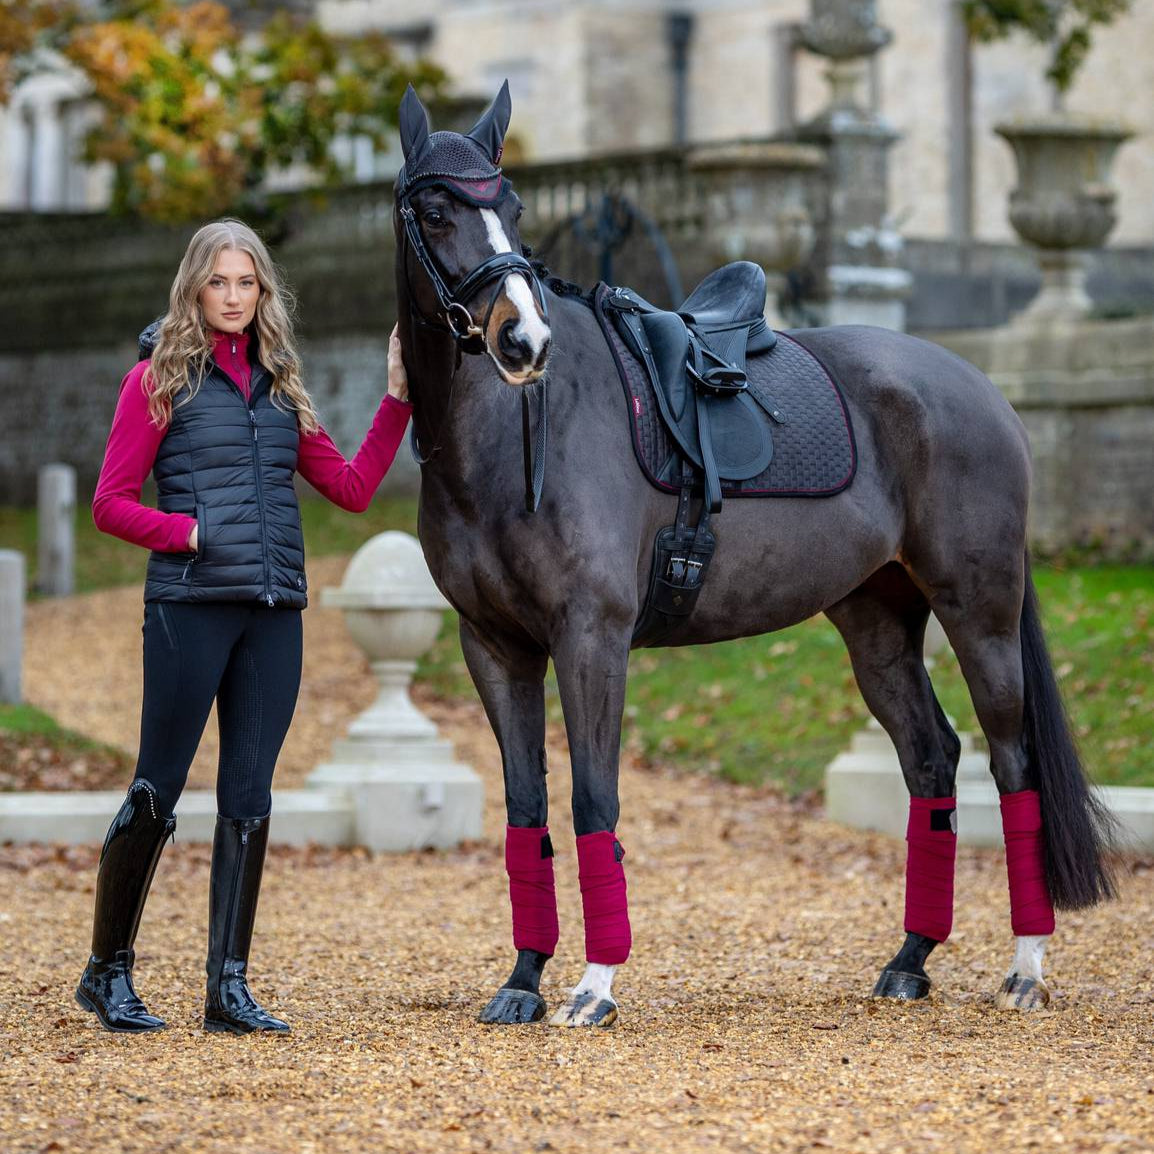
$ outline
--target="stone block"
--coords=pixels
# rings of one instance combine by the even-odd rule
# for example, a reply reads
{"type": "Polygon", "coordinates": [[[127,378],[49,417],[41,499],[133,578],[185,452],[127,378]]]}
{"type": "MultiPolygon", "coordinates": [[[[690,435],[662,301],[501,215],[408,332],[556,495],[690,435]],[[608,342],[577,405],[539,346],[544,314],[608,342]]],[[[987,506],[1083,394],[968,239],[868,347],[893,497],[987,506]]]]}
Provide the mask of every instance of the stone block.
{"type": "MultiPolygon", "coordinates": [[[[895,748],[886,733],[874,724],[854,735],[850,748],[837,756],[827,768],[825,782],[825,811],[828,819],[856,828],[874,830],[898,837],[905,837],[909,808],[908,795],[895,748]]],[[[988,756],[976,747],[971,736],[963,733],[958,775],[958,835],[960,843],[976,845],[1001,845],[1000,813],[996,789],[988,770],[988,756]]]]}
{"type": "MultiPolygon", "coordinates": [[[[65,844],[102,844],[111,821],[124,799],[124,791],[80,791],[72,792],[33,792],[0,794],[0,844],[48,843],[65,844]]],[[[342,846],[354,844],[354,803],[347,791],[338,789],[274,790],[270,834],[270,843],[297,846],[311,844],[342,846]]],[[[212,843],[217,813],[214,791],[186,790],[176,808],[177,824],[176,837],[181,842],[212,843]]]]}

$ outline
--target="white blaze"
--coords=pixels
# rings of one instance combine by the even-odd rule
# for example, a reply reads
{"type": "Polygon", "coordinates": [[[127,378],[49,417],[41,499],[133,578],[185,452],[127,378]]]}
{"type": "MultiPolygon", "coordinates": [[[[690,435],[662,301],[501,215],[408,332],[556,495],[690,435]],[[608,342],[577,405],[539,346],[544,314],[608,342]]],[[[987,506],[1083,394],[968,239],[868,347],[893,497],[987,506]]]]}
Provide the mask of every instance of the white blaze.
{"type": "MultiPolygon", "coordinates": [[[[534,359],[538,356],[549,338],[549,329],[538,314],[531,289],[523,276],[511,275],[504,281],[504,291],[518,313],[519,321],[514,331],[517,338],[529,344],[534,359]]],[[[486,227],[488,238],[495,254],[512,251],[512,246],[495,211],[491,209],[480,209],[481,215],[486,227]]]]}

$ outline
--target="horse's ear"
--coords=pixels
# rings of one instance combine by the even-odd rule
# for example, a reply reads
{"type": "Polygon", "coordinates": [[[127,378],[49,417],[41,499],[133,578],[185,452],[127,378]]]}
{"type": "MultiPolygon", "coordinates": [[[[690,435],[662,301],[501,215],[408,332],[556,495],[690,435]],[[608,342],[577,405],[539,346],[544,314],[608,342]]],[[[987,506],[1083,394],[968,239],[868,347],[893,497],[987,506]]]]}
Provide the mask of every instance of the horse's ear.
{"type": "Polygon", "coordinates": [[[427,111],[410,83],[400,103],[399,116],[399,129],[402,148],[406,163],[412,162],[414,166],[427,146],[429,135],[429,123],[427,111]]]}
{"type": "Polygon", "coordinates": [[[482,146],[487,152],[494,163],[498,163],[502,152],[504,139],[511,116],[511,99],[507,80],[505,80],[497,96],[475,125],[466,135],[482,146]]]}

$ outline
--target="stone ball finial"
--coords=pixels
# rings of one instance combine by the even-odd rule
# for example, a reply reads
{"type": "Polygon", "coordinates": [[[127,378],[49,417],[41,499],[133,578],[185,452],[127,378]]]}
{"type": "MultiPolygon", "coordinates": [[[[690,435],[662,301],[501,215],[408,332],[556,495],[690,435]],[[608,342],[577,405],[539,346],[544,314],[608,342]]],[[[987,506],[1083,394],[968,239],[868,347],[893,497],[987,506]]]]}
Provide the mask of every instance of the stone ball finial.
{"type": "Polygon", "coordinates": [[[415,662],[431,647],[440,629],[442,611],[450,607],[430,577],[419,542],[408,533],[388,530],[372,538],[356,552],[346,569],[341,586],[323,590],[322,605],[343,610],[350,633],[372,662],[397,661],[415,662]]]}
{"type": "Polygon", "coordinates": [[[437,589],[429,573],[419,542],[409,534],[398,531],[387,531],[373,537],[356,552],[346,569],[340,587],[324,591],[324,603],[330,607],[346,609],[448,609],[448,603],[437,589]]]}

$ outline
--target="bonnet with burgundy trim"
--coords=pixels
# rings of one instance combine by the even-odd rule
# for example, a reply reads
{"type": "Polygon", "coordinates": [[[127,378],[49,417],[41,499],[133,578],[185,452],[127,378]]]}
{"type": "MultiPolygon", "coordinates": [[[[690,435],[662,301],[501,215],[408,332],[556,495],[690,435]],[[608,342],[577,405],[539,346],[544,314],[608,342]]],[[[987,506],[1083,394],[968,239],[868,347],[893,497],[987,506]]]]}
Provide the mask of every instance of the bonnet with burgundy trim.
{"type": "Polygon", "coordinates": [[[460,200],[481,207],[491,207],[503,201],[511,186],[503,176],[499,164],[505,135],[511,115],[511,101],[507,79],[492,103],[467,135],[449,131],[430,132],[427,112],[412,86],[408,87],[400,105],[399,128],[405,161],[396,179],[395,196],[399,200],[422,188],[432,186],[442,187],[460,200]]]}

